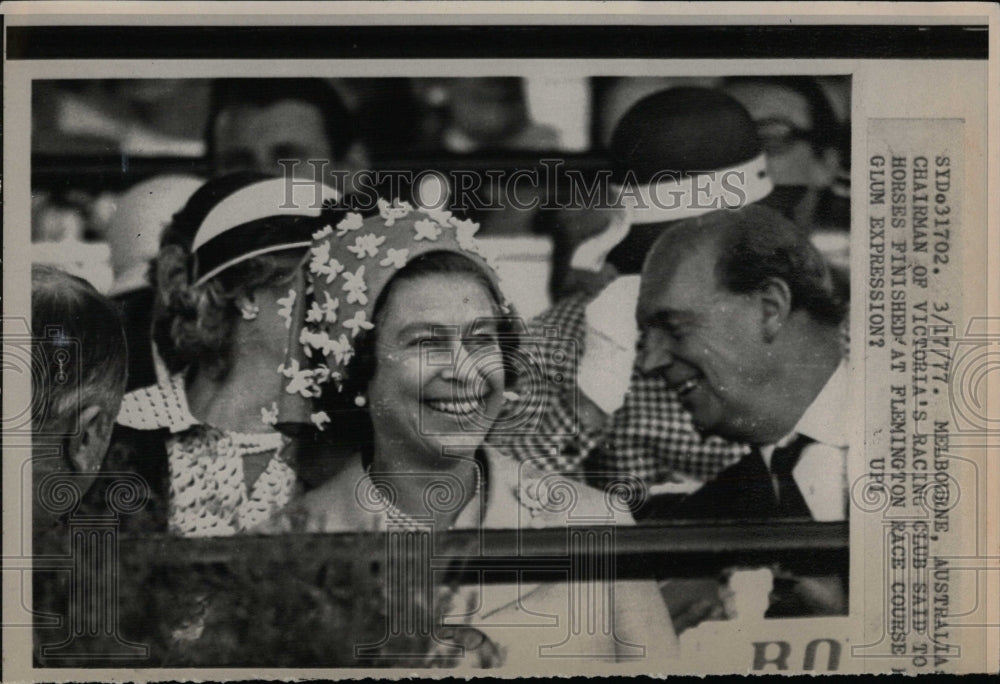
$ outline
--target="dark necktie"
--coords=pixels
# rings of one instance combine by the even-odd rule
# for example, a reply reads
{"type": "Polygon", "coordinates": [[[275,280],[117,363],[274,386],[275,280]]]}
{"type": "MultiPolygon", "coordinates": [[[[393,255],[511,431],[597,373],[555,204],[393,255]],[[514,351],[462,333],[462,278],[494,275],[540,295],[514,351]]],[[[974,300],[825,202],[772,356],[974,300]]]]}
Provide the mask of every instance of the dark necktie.
{"type": "Polygon", "coordinates": [[[812,518],[811,513],[792,475],[792,471],[799,459],[804,448],[814,440],[802,435],[797,435],[795,439],[785,447],[774,449],[771,458],[771,473],[776,477],[778,488],[778,513],[779,517],[812,518]]]}

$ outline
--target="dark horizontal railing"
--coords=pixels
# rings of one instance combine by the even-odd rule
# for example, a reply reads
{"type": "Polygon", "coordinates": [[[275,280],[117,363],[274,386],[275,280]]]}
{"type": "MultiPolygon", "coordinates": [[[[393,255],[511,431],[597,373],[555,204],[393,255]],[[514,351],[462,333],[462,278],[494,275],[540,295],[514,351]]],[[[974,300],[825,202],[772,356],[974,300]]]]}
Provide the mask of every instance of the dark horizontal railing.
{"type": "MultiPolygon", "coordinates": [[[[437,623],[438,610],[447,610],[455,588],[490,583],[597,581],[611,579],[612,559],[616,578],[669,578],[698,577],[718,581],[723,568],[778,565],[801,576],[838,574],[847,578],[848,527],[842,523],[752,521],[726,524],[679,523],[628,527],[573,525],[564,528],[446,532],[426,537],[420,532],[314,534],[188,539],[160,536],[118,538],[114,517],[96,518],[72,517],[68,528],[46,539],[55,546],[32,575],[34,608],[42,614],[66,616],[59,629],[36,625],[36,644],[41,645],[39,663],[53,667],[339,667],[420,666],[435,637],[444,635],[437,623]]],[[[35,554],[45,554],[44,547],[35,543],[35,554]]]]}
{"type": "MultiPolygon", "coordinates": [[[[734,523],[677,523],[609,528],[600,526],[515,530],[466,530],[432,533],[430,562],[433,568],[460,573],[510,569],[542,573],[567,568],[570,556],[575,554],[578,560],[595,560],[614,555],[620,577],[668,576],[700,576],[726,567],[794,563],[799,569],[826,569],[846,562],[850,542],[847,523],[750,521],[734,523]],[[575,544],[573,535],[583,533],[613,540],[605,544],[575,544]]],[[[356,564],[382,563],[387,560],[387,533],[336,533],[189,539],[158,537],[123,539],[121,543],[122,558],[144,559],[147,563],[169,567],[197,565],[239,565],[261,559],[349,559],[356,564]]]]}

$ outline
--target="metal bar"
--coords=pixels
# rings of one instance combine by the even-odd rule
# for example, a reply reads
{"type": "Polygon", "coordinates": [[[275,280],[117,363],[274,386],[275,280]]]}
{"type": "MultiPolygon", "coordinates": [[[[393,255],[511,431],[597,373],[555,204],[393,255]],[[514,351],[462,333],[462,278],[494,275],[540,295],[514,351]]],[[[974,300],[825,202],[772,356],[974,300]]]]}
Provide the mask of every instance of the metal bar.
{"type": "MultiPolygon", "coordinates": [[[[614,531],[614,555],[620,577],[706,575],[731,565],[759,565],[788,562],[822,568],[846,565],[849,544],[847,523],[789,522],[760,521],[727,524],[673,523],[668,525],[616,527],[614,531]]],[[[238,565],[269,559],[277,563],[295,563],[297,558],[354,563],[380,563],[387,555],[386,533],[340,533],[188,539],[162,537],[122,539],[122,556],[159,566],[238,565]]],[[[502,575],[515,570],[549,575],[568,566],[567,528],[520,530],[466,530],[432,533],[432,567],[460,574],[478,574],[488,569],[502,575]]],[[[585,555],[604,558],[608,553],[589,552],[585,555]]]]}

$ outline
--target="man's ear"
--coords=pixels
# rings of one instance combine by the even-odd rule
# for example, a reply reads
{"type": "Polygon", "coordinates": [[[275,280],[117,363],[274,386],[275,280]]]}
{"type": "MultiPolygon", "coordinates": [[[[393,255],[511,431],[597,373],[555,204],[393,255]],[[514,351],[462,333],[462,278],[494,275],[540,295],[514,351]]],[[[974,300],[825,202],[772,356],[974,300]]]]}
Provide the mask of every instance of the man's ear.
{"type": "Polygon", "coordinates": [[[68,459],[76,472],[83,476],[87,476],[86,487],[90,485],[100,469],[110,440],[110,435],[113,424],[110,414],[98,405],[91,405],[84,408],[79,415],[79,430],[68,438],[68,459]]]}
{"type": "Polygon", "coordinates": [[[761,306],[762,322],[765,340],[769,342],[774,340],[789,317],[791,310],[792,298],[790,289],[784,280],[777,278],[771,278],[759,292],[759,299],[761,306]]]}

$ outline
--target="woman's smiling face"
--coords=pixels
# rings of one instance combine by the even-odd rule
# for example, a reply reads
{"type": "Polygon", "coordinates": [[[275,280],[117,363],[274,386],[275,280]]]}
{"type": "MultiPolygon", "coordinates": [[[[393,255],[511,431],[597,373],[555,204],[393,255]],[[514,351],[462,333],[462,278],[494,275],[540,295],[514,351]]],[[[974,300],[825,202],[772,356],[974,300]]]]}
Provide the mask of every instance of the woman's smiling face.
{"type": "Polygon", "coordinates": [[[422,462],[433,463],[446,446],[478,447],[500,413],[504,385],[503,359],[498,340],[496,304],[484,284],[470,273],[429,273],[395,282],[376,320],[375,371],[367,389],[375,435],[376,457],[386,463],[401,463],[416,457],[422,462]]]}

